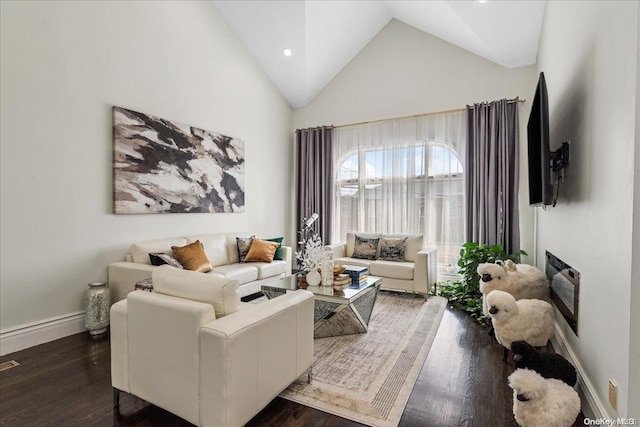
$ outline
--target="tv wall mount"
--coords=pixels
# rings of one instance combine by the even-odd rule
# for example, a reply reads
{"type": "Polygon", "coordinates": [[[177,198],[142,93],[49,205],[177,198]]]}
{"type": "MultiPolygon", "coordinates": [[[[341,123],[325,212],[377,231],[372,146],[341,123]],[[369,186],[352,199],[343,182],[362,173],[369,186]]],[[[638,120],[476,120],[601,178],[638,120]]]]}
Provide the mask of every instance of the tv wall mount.
{"type": "Polygon", "coordinates": [[[565,140],[557,150],[550,152],[550,163],[552,184],[557,185],[556,194],[554,198],[552,206],[556,207],[559,191],[560,182],[564,181],[564,168],[569,164],[570,154],[570,143],[565,140]]]}

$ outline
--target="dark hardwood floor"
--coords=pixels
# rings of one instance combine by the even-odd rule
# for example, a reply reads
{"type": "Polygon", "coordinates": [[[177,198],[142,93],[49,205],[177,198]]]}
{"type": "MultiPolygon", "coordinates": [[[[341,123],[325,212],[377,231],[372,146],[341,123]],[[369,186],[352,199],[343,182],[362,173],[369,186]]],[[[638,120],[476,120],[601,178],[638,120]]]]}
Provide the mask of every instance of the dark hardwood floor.
{"type": "MultiPolygon", "coordinates": [[[[0,426],[191,426],[186,421],[128,394],[121,394],[121,416],[114,416],[112,409],[112,391],[110,383],[110,350],[108,338],[93,340],[87,332],[68,337],[2,357],[0,361],[15,360],[21,365],[0,372],[0,426]]],[[[479,426],[517,426],[512,415],[512,391],[507,384],[507,377],[514,369],[513,361],[502,363],[502,349],[488,333],[464,314],[447,309],[429,354],[411,395],[399,426],[479,426]]],[[[249,422],[247,426],[356,426],[360,424],[279,398],[276,398],[249,422]]]]}

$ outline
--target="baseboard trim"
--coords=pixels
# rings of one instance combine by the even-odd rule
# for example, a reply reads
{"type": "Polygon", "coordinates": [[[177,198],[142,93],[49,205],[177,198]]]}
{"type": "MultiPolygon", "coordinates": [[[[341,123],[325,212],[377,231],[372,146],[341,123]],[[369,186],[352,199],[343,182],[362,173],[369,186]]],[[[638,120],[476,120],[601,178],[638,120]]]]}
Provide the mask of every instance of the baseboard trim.
{"type": "Polygon", "coordinates": [[[595,419],[614,419],[613,415],[609,413],[606,407],[599,398],[592,383],[586,374],[584,369],[573,351],[570,347],[563,332],[556,321],[555,326],[554,335],[551,340],[553,346],[556,351],[572,363],[576,369],[578,374],[578,390],[582,403],[582,410],[586,418],[595,419]]]}
{"type": "Polygon", "coordinates": [[[4,331],[0,331],[0,357],[5,355],[21,350],[81,332],[86,331],[84,324],[84,312],[78,312],[62,316],[4,331]]]}

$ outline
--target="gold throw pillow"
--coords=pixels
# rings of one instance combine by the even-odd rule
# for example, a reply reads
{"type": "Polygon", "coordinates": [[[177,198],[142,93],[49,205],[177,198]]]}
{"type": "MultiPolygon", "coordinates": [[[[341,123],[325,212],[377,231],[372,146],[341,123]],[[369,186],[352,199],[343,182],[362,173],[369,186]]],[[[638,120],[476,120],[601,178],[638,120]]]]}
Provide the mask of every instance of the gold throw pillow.
{"type": "Polygon", "coordinates": [[[278,242],[275,242],[258,239],[256,237],[253,241],[247,254],[245,258],[245,262],[264,262],[271,263],[273,260],[276,251],[280,245],[278,242]]]}
{"type": "Polygon", "coordinates": [[[211,271],[212,267],[204,251],[202,243],[198,240],[183,247],[173,246],[171,248],[175,257],[185,269],[205,273],[211,271]]]}

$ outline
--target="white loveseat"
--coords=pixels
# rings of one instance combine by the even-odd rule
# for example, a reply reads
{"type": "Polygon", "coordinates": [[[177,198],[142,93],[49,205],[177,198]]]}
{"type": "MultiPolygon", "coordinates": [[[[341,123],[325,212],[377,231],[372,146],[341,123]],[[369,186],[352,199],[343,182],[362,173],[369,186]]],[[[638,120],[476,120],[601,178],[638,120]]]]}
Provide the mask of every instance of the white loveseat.
{"type": "MultiPolygon", "coordinates": [[[[381,289],[400,290],[422,294],[426,297],[427,293],[435,286],[437,279],[437,248],[423,248],[423,236],[406,234],[384,234],[390,238],[407,238],[403,261],[391,261],[379,259],[371,260],[366,259],[352,258],[354,251],[356,235],[371,238],[380,238],[383,234],[373,233],[347,232],[345,242],[328,246],[333,252],[335,265],[351,265],[368,267],[370,275],[382,277],[381,289]]],[[[377,250],[377,255],[380,255],[380,241],[377,250]]]]}
{"type": "Polygon", "coordinates": [[[134,291],[111,307],[111,375],[114,392],[114,408],[118,412],[120,392],[127,392],[164,409],[198,426],[243,426],[293,381],[310,369],[313,361],[313,293],[299,290],[259,304],[240,303],[237,281],[189,271],[181,271],[169,266],[160,266],[152,272],[154,292],[134,291]]]}
{"type": "Polygon", "coordinates": [[[242,297],[259,292],[261,284],[286,276],[291,275],[291,263],[292,251],[290,247],[282,246],[283,260],[275,260],[270,263],[262,262],[240,263],[238,254],[236,237],[245,238],[256,234],[242,231],[231,233],[198,235],[134,243],[123,261],[111,263],[108,268],[108,278],[112,302],[120,301],[126,297],[128,293],[134,290],[136,283],[142,280],[151,278],[152,271],[158,267],[151,265],[149,253],[172,253],[171,246],[183,246],[201,240],[206,255],[213,267],[212,272],[204,273],[214,277],[238,280],[240,297],[242,297]]]}

